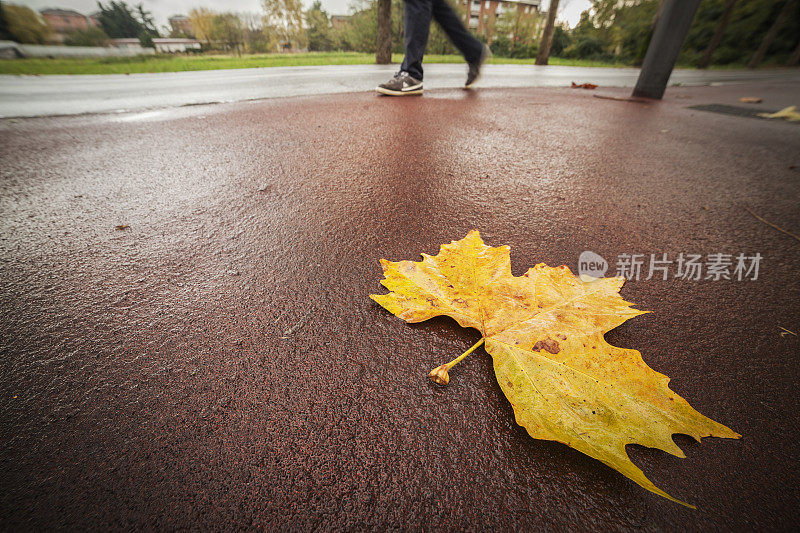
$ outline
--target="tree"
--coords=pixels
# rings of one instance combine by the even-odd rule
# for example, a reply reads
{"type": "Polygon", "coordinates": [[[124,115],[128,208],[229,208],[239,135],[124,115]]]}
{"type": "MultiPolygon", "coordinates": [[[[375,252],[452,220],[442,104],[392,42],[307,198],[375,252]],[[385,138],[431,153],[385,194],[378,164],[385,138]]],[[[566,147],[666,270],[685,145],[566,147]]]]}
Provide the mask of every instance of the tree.
{"type": "Polygon", "coordinates": [[[9,31],[8,22],[5,15],[2,1],[0,1],[0,40],[7,40],[11,39],[11,35],[9,31]]]}
{"type": "Polygon", "coordinates": [[[391,29],[391,0],[377,0],[377,41],[376,64],[389,64],[391,61],[391,29]]]}
{"type": "Polygon", "coordinates": [[[568,31],[568,27],[566,26],[556,26],[551,46],[551,55],[556,56],[560,56],[563,52],[571,43],[571,39],[568,31]]]}
{"type": "Polygon", "coordinates": [[[190,11],[188,16],[190,24],[194,31],[197,39],[204,43],[205,48],[211,48],[212,44],[214,28],[214,12],[206,8],[203,7],[199,8],[194,8],[190,11]]]}
{"type": "Polygon", "coordinates": [[[307,35],[305,30],[304,15],[301,0],[262,0],[262,6],[267,24],[274,29],[282,48],[298,50],[307,47],[307,35]]]}
{"type": "Polygon", "coordinates": [[[552,44],[556,16],[559,4],[559,0],[550,0],[550,4],[548,10],[548,16],[541,39],[535,63],[537,65],[547,65],[549,60],[550,51],[552,44]]]}
{"type": "Polygon", "coordinates": [[[13,40],[21,43],[42,44],[46,42],[51,34],[51,29],[47,23],[43,21],[37,13],[28,7],[13,5],[2,5],[3,14],[7,25],[7,30],[13,40]]]}
{"type": "Polygon", "coordinates": [[[501,57],[526,58],[534,57],[537,51],[536,36],[536,30],[539,23],[537,16],[526,16],[523,10],[525,5],[517,5],[516,7],[507,9],[497,17],[492,32],[492,43],[490,47],[495,54],[501,57]]]}
{"type": "Polygon", "coordinates": [[[697,66],[701,69],[707,68],[710,63],[711,58],[719,45],[721,41],[726,28],[729,22],[734,8],[738,0],[726,0],[724,10],[713,36],[703,56],[697,66]]]}
{"type": "Polygon", "coordinates": [[[758,49],[746,67],[752,69],[756,68],[760,64],[781,28],[790,16],[792,10],[795,6],[796,0],[787,0],[777,17],[762,41],[758,49]]]}
{"type": "Polygon", "coordinates": [[[139,3],[136,7],[136,12],[138,15],[140,24],[141,24],[144,31],[152,37],[159,37],[159,33],[155,26],[155,24],[151,13],[145,10],[142,3],[139,3]]]}
{"type": "Polygon", "coordinates": [[[234,50],[237,54],[241,54],[241,46],[244,40],[244,30],[242,22],[236,14],[229,12],[214,15],[213,19],[212,32],[214,40],[224,44],[227,50],[234,50]]]}
{"type": "Polygon", "coordinates": [[[329,51],[333,49],[334,43],[332,28],[328,15],[322,8],[320,0],[316,0],[306,13],[308,44],[309,51],[329,51]]]}
{"type": "Polygon", "coordinates": [[[128,5],[124,2],[112,1],[106,6],[98,2],[98,6],[99,10],[98,19],[101,26],[107,35],[111,38],[138,38],[144,33],[148,33],[147,28],[136,18],[128,5]]]}
{"type": "Polygon", "coordinates": [[[251,12],[244,12],[239,15],[242,25],[245,52],[252,53],[262,53],[274,51],[277,47],[277,41],[270,28],[264,26],[263,16],[257,13],[251,12]]]}

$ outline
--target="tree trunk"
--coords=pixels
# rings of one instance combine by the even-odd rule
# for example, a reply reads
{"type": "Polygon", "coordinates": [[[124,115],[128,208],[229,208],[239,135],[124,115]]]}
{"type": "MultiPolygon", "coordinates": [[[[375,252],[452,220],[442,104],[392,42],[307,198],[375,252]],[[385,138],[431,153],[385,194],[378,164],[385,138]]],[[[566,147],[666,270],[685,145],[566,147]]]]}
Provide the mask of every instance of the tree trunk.
{"type": "Polygon", "coordinates": [[[786,64],[786,66],[796,66],[800,60],[800,42],[798,42],[798,46],[796,48],[793,52],[786,64]]]}
{"type": "Polygon", "coordinates": [[[789,17],[796,0],[787,0],[782,9],[762,41],[760,46],[746,67],[753,70],[760,64],[780,29],[789,17]]]}
{"type": "Polygon", "coordinates": [[[654,31],[635,87],[631,96],[658,99],[662,98],[673,69],[692,24],[695,15],[702,0],[665,0],[663,8],[654,31]]]}
{"type": "Polygon", "coordinates": [[[643,40],[635,57],[633,63],[633,67],[641,67],[642,65],[654,31],[664,6],[664,0],[659,0],[656,10],[646,36],[643,40]]]}
{"type": "Polygon", "coordinates": [[[377,41],[376,64],[387,64],[391,63],[391,51],[392,47],[391,28],[391,0],[378,0],[377,13],[377,41]]]}
{"type": "Polygon", "coordinates": [[[722,16],[711,40],[703,56],[697,66],[700,69],[706,69],[710,63],[713,54],[721,42],[724,32],[728,24],[734,7],[738,0],[727,0],[725,6],[722,16]]]}
{"type": "Polygon", "coordinates": [[[554,33],[556,16],[559,3],[559,0],[550,0],[550,4],[548,10],[548,16],[541,39],[535,63],[537,65],[547,65],[549,60],[550,51],[554,33]]]}

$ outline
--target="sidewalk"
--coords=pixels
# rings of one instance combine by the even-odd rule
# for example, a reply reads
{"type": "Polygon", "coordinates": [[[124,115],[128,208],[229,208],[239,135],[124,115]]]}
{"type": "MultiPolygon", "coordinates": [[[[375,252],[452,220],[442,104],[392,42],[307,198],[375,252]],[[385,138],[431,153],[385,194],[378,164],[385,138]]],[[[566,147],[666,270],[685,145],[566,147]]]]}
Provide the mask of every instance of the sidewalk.
{"type": "MultiPolygon", "coordinates": [[[[152,109],[209,103],[242,101],[268,98],[370,91],[380,83],[385,82],[397,69],[398,65],[352,65],[348,66],[293,67],[121,75],[47,76],[18,76],[0,75],[0,117],[63,115],[152,109]]],[[[577,83],[591,82],[604,87],[634,87],[639,69],[517,65],[487,65],[479,86],[483,88],[534,87],[568,87],[573,81],[577,83]]],[[[675,70],[670,84],[697,85],[754,82],[800,82],[800,69],[750,70],[675,70]]],[[[463,87],[467,68],[462,64],[426,64],[425,90],[463,87]]]]}
{"type": "Polygon", "coordinates": [[[714,103],[737,106],[739,96],[762,96],[765,111],[796,103],[797,83],[670,88],[664,102],[634,103],[595,98],[596,93],[627,96],[628,89],[434,89],[421,98],[388,99],[365,93],[289,98],[106,115],[0,120],[0,377],[2,424],[0,503],[5,529],[398,529],[650,530],[790,529],[797,520],[798,337],[781,334],[780,326],[800,334],[797,264],[800,243],[753,218],[743,206],[794,233],[800,233],[800,125],[693,110],[695,104],[714,103]],[[574,267],[581,251],[590,250],[610,260],[620,254],[762,254],[758,281],[630,280],[621,293],[648,313],[607,334],[609,343],[640,350],[647,364],[671,377],[670,386],[701,412],[744,435],[740,441],[675,437],[688,456],[685,460],[640,447],[628,448],[633,460],[664,490],[699,507],[696,512],[651,494],[595,460],[555,442],[534,441],[517,425],[483,348],[458,365],[446,389],[430,384],[426,373],[474,344],[476,334],[444,319],[409,326],[378,307],[367,295],[381,290],[379,259],[416,259],[476,227],[490,245],[509,244],[515,275],[539,262],[574,267]]]}

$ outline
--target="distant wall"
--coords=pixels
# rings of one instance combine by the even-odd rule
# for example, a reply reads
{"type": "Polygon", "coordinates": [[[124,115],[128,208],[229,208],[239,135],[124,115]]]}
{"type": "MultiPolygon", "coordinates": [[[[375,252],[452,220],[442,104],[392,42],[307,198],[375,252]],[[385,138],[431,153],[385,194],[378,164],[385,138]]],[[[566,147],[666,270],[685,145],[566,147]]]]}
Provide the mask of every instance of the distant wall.
{"type": "Polygon", "coordinates": [[[84,47],[39,45],[21,44],[9,41],[0,41],[0,57],[49,57],[130,57],[140,55],[155,55],[155,50],[151,48],[146,48],[139,46],[131,46],[123,48],[105,47],[84,47]]]}

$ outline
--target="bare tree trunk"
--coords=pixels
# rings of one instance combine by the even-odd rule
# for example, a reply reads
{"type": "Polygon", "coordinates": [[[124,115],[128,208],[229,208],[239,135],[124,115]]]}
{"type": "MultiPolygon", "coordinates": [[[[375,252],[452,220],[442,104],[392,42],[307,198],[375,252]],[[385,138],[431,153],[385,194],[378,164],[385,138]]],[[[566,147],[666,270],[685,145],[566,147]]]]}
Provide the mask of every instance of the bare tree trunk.
{"type": "Polygon", "coordinates": [[[793,66],[797,65],[800,60],[800,42],[798,42],[798,46],[796,48],[793,52],[786,64],[786,66],[793,66]]]}
{"type": "Polygon", "coordinates": [[[782,9],[762,41],[760,46],[746,67],[753,70],[760,64],[780,29],[789,17],[796,0],[787,0],[782,9]]]}
{"type": "Polygon", "coordinates": [[[391,63],[391,51],[392,47],[391,28],[391,0],[378,0],[377,13],[377,41],[376,64],[387,64],[391,63]]]}
{"type": "Polygon", "coordinates": [[[734,7],[738,0],[727,0],[722,16],[711,40],[703,56],[697,66],[700,69],[706,69],[710,63],[713,54],[721,42],[724,32],[728,24],[734,7]]]}
{"type": "Polygon", "coordinates": [[[552,43],[555,27],[555,22],[559,1],[560,0],[550,0],[550,4],[548,10],[548,16],[541,39],[535,63],[537,65],[547,65],[549,60],[550,51],[552,43]]]}

